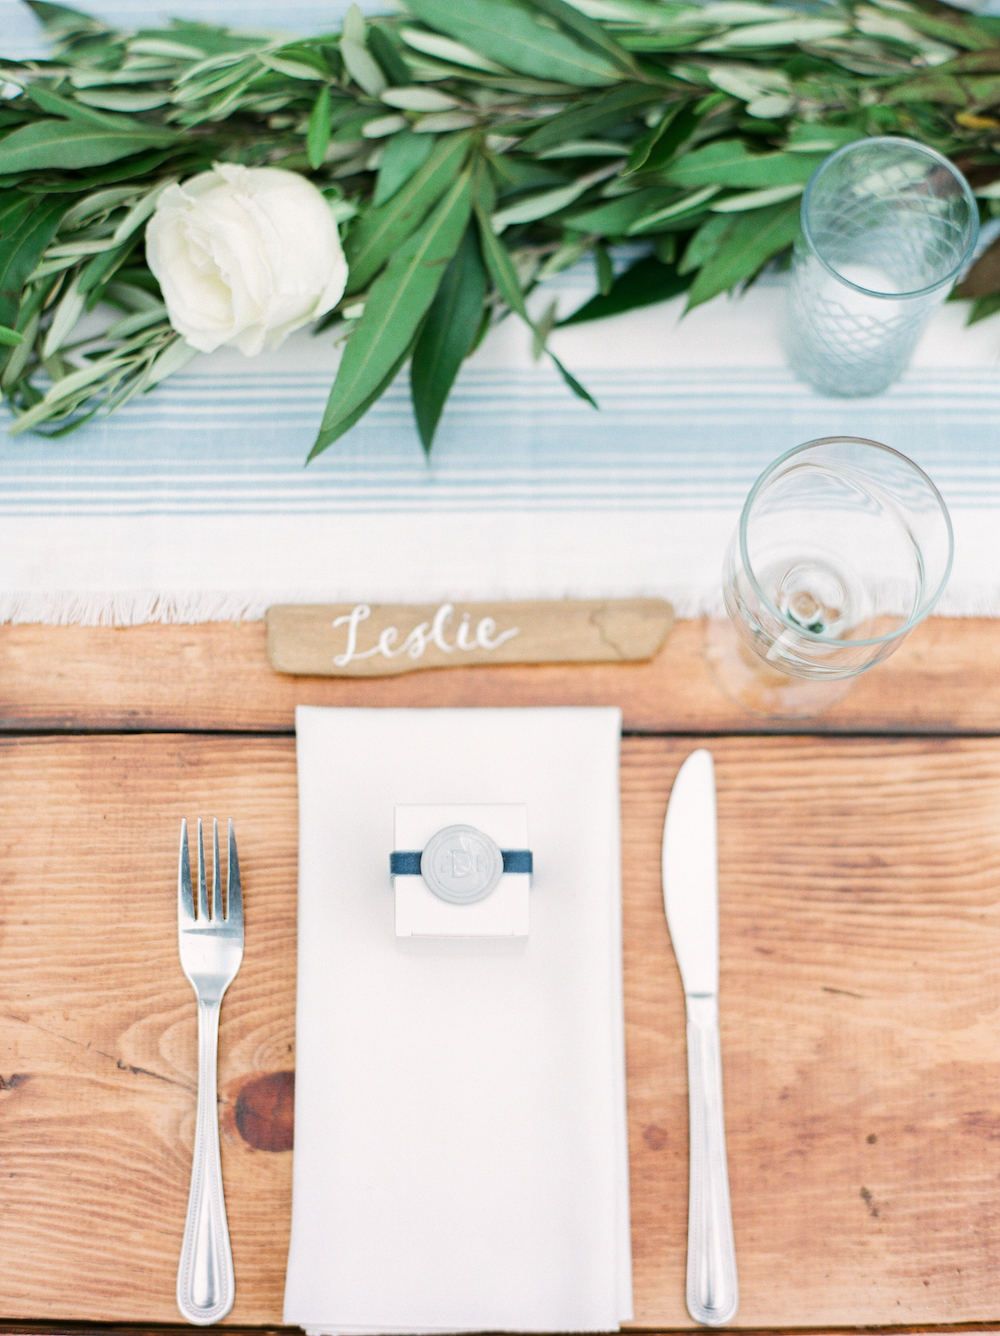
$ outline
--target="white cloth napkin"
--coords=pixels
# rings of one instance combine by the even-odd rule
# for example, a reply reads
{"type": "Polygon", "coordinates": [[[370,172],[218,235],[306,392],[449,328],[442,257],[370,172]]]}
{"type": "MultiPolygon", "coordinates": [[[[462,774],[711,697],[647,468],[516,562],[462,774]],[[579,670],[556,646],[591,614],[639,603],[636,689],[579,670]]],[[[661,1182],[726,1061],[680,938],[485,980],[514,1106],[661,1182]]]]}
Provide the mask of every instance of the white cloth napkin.
{"type": "Polygon", "coordinates": [[[618,764],[620,715],[615,709],[300,709],[297,713],[300,832],[296,1098],[293,1207],[284,1319],[314,1332],[608,1331],[632,1316],[623,1025],[618,764]],[[396,939],[389,865],[396,803],[526,803],[534,861],[530,937],[525,941],[396,939]]]}

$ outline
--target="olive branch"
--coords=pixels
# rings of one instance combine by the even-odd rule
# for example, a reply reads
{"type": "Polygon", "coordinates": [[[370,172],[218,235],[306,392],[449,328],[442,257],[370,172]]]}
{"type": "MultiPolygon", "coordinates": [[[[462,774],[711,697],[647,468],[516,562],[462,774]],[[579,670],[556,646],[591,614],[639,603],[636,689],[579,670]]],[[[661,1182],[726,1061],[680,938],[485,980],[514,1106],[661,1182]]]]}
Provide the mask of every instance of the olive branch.
{"type": "MultiPolygon", "coordinates": [[[[220,161],[301,171],[325,194],[340,228],[350,273],[343,300],[315,328],[335,327],[345,349],[310,459],[324,450],[367,412],[407,362],[416,423],[427,451],[459,368],[493,324],[512,313],[530,325],[537,356],[549,356],[573,393],[594,400],[547,347],[556,312],[533,318],[527,298],[546,278],[592,254],[599,292],[561,325],[598,318],[687,293],[687,309],[749,281],[797,238],[800,195],[816,166],[834,149],[869,134],[905,134],[946,153],[967,174],[987,216],[1000,211],[1000,24],[932,0],[844,0],[813,11],[741,0],[406,0],[407,14],[366,19],[353,7],[339,32],[296,40],[175,20],[167,28],[124,33],[66,7],[29,0],[51,43],[51,59],[0,63],[0,387],[14,414],[13,433],[33,429],[57,436],[157,385],[195,354],[173,328],[144,254],[144,228],[163,189],[220,161]],[[649,251],[617,275],[611,250],[623,240],[646,242],[649,251]]],[[[982,257],[955,295],[971,297],[970,321],[1000,311],[1000,249],[982,257]]]]}

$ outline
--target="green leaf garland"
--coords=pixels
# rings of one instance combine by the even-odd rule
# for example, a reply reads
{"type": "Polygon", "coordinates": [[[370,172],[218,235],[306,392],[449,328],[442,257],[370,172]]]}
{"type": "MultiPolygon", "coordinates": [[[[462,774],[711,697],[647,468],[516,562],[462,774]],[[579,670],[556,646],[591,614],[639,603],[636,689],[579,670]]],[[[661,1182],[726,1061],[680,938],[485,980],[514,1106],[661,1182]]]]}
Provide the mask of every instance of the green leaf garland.
{"type": "MultiPolygon", "coordinates": [[[[406,12],[365,17],[352,5],[340,31],[290,41],[182,20],[136,32],[121,31],[64,6],[29,0],[52,45],[51,61],[2,61],[6,98],[0,98],[0,386],[16,417],[14,429],[63,434],[157,384],[195,354],[173,330],[144,254],[144,228],[163,189],[221,162],[279,166],[305,174],[324,193],[341,231],[350,276],[343,300],[315,328],[337,325],[344,352],[311,458],[356,423],[410,360],[410,387],[420,439],[428,451],[461,364],[492,324],[512,312],[529,324],[537,356],[547,356],[573,393],[594,401],[547,344],[552,330],[687,294],[688,309],[747,282],[797,239],[801,191],[828,152],[865,135],[901,135],[927,143],[955,160],[979,193],[983,218],[1000,215],[1000,24],[937,0],[844,0],[833,10],[803,14],[767,0],[699,6],[663,0],[405,0],[406,12]],[[533,288],[592,251],[598,294],[560,322],[554,304],[534,319],[533,288]],[[82,344],[76,323],[93,308],[112,308],[101,336],[82,344]],[[614,246],[625,239],[640,249],[624,272],[615,275],[614,246]]],[[[971,321],[1000,312],[1000,263],[990,251],[953,295],[969,301],[971,321]]]]}

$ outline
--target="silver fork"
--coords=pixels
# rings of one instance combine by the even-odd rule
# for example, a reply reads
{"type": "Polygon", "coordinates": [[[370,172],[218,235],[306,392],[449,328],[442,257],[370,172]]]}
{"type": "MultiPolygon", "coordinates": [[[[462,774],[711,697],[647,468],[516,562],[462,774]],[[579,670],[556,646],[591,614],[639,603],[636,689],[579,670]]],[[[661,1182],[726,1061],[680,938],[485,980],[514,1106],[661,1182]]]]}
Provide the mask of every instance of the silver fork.
{"type": "Polygon", "coordinates": [[[224,993],[237,974],[243,957],[243,913],[240,874],[232,819],[228,824],[227,906],[224,914],[219,856],[218,821],[213,819],[213,891],[210,911],[206,877],[201,818],[198,822],[198,892],[197,913],[193,896],[186,820],[182,820],[178,882],[178,927],[180,960],[197,998],[199,1057],[197,1119],[188,1209],[178,1271],[176,1295],[179,1310],[190,1323],[206,1325],[219,1321],[231,1310],[235,1296],[235,1282],[222,1179],[217,1100],[217,1066],[219,1011],[224,993]]]}

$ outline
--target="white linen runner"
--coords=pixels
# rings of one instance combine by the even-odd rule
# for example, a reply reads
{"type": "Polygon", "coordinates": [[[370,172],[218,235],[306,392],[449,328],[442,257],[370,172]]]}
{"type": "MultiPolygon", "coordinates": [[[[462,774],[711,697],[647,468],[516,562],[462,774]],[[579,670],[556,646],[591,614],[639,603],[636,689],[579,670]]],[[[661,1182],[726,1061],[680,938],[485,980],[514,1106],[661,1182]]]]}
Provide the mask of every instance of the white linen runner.
{"type": "Polygon", "coordinates": [[[297,713],[300,831],[296,1092],[293,1208],[284,1318],[313,1332],[550,1331],[613,1330],[632,1315],[624,1073],[618,775],[619,711],[606,709],[341,710],[300,707],[297,713]],[[389,866],[395,803],[526,803],[535,868],[529,937],[525,942],[396,940],[389,866]]]}
{"type": "MultiPolygon", "coordinates": [[[[106,623],[261,618],[270,603],[290,601],[430,602],[447,599],[663,596],[683,615],[697,615],[718,600],[722,554],[754,477],[781,452],[810,439],[836,433],[870,437],[902,450],[932,475],[952,512],[956,542],[955,567],[939,612],[956,615],[1000,615],[1000,464],[998,460],[1000,317],[965,329],[966,303],[949,303],[936,314],[906,375],[884,395],[862,400],[825,399],[792,378],[778,337],[785,294],[780,276],[764,275],[743,297],[719,297],[682,318],[683,298],[596,323],[554,330],[552,348],[599,400],[600,413],[572,397],[549,363],[533,361],[529,334],[511,317],[494,330],[460,375],[427,464],[414,431],[405,372],[357,426],[306,469],[302,464],[315,436],[339,356],[335,335],[297,334],[278,352],[248,359],[230,348],[198,359],[147,396],[65,438],[5,437],[6,411],[0,408],[0,621],[106,623]]],[[[308,32],[337,26],[347,0],[198,0],[203,20],[308,32]]],[[[589,261],[545,284],[532,298],[538,314],[555,298],[561,318],[595,290],[589,261]]],[[[82,8],[132,26],[181,10],[168,0],[82,0],[82,8]]],[[[35,20],[19,0],[0,0],[4,55],[38,50],[35,20]]],[[[385,9],[384,0],[365,0],[364,9],[385,9]]],[[[619,268],[641,252],[618,253],[619,268]]]]}

